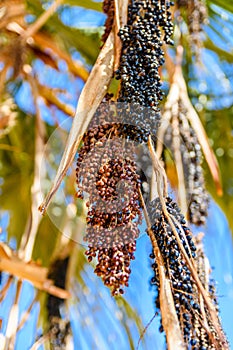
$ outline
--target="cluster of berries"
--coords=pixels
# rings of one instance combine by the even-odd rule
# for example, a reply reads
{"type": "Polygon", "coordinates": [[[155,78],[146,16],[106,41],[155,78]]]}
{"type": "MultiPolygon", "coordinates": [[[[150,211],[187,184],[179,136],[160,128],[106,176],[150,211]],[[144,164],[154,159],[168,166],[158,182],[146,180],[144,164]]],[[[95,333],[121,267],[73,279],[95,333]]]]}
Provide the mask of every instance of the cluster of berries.
{"type": "Polygon", "coordinates": [[[178,9],[183,7],[187,12],[188,18],[187,17],[188,26],[190,37],[191,48],[192,48],[194,53],[198,53],[200,48],[202,47],[202,41],[203,25],[208,24],[208,13],[205,1],[203,0],[177,0],[178,9]]]}
{"type": "Polygon", "coordinates": [[[88,209],[86,234],[84,240],[88,242],[88,249],[86,252],[89,262],[97,256],[96,274],[101,277],[105,284],[110,287],[113,295],[123,292],[122,286],[128,286],[130,271],[129,265],[131,260],[134,259],[134,254],[136,247],[136,240],[139,234],[138,226],[141,220],[141,213],[139,193],[140,181],[134,157],[134,151],[132,142],[128,139],[124,137],[125,131],[120,120],[117,116],[116,106],[109,101],[101,103],[91,122],[89,129],[85,134],[83,138],[83,144],[79,152],[76,171],[77,183],[79,189],[78,196],[82,198],[84,193],[89,193],[87,205],[88,209]]]}
{"type": "MultiPolygon", "coordinates": [[[[203,327],[200,298],[198,290],[180,248],[173,231],[163,211],[159,197],[149,204],[148,210],[150,218],[153,223],[152,230],[163,258],[166,274],[170,281],[176,311],[182,332],[184,341],[188,349],[197,350],[207,350],[213,349],[213,344],[206,331],[203,327]]],[[[180,241],[190,259],[195,262],[201,280],[205,287],[207,282],[207,292],[211,291],[212,295],[212,299],[216,304],[216,298],[212,284],[207,281],[206,272],[202,264],[204,256],[203,251],[198,249],[193,239],[191,231],[187,226],[184,217],[181,213],[177,205],[171,198],[166,197],[166,208],[173,222],[180,239],[180,241]]],[[[159,294],[160,284],[158,272],[158,267],[156,261],[154,261],[152,267],[154,271],[154,275],[151,280],[151,284],[157,286],[158,294],[156,300],[156,307],[160,310],[160,303],[159,294]]],[[[208,327],[211,329],[213,337],[217,338],[209,316],[208,310],[205,310],[208,327]]],[[[155,257],[153,253],[150,256],[153,260],[155,257]]],[[[161,325],[160,330],[164,331],[161,325]]]]}
{"type": "MultiPolygon", "coordinates": [[[[71,329],[70,322],[62,318],[61,313],[61,308],[64,303],[64,299],[49,294],[47,301],[47,311],[49,323],[49,331],[51,335],[50,338],[50,345],[52,350],[65,350],[67,347],[67,338],[71,333],[71,329]]],[[[63,259],[58,259],[54,261],[49,270],[48,277],[52,279],[55,285],[60,288],[65,289],[66,277],[69,260],[68,256],[67,258],[63,259]]]]}
{"type": "MultiPolygon", "coordinates": [[[[216,282],[210,277],[211,271],[209,264],[209,262],[204,253],[202,245],[198,240],[198,236],[195,238],[197,246],[196,258],[195,259],[196,267],[200,280],[202,284],[205,288],[209,295],[216,310],[217,314],[219,314],[219,307],[216,292],[216,282]]],[[[215,349],[206,336],[205,332],[201,324],[196,324],[196,334],[199,335],[197,344],[200,348],[209,349],[215,349]]],[[[213,338],[217,341],[218,337],[215,330],[211,325],[211,323],[208,312],[206,312],[206,318],[208,323],[210,327],[213,338]]],[[[221,344],[220,349],[225,348],[221,344]]]]}
{"type": "Polygon", "coordinates": [[[173,26],[171,20],[171,14],[169,9],[172,4],[170,1],[136,0],[131,2],[128,9],[128,24],[119,30],[119,36],[122,42],[122,53],[119,68],[116,72],[116,79],[121,79],[121,87],[118,99],[119,102],[127,103],[132,105],[136,104],[139,105],[138,112],[132,115],[131,125],[136,125],[143,130],[143,141],[147,141],[149,134],[155,134],[159,123],[160,117],[159,104],[163,97],[160,80],[159,69],[164,64],[164,53],[162,49],[163,41],[168,44],[172,44],[171,36],[173,31],[173,26]],[[145,107],[149,108],[149,112],[145,114],[145,107]]]}
{"type": "MultiPolygon", "coordinates": [[[[201,165],[202,161],[202,154],[200,145],[196,134],[189,122],[187,118],[187,112],[180,100],[178,113],[176,116],[178,119],[178,124],[180,139],[180,150],[185,180],[186,194],[188,206],[188,217],[190,222],[198,226],[205,224],[208,213],[209,197],[205,188],[205,183],[203,174],[203,170],[201,165]]],[[[175,145],[173,145],[173,135],[176,134],[176,130],[173,130],[172,123],[173,118],[172,117],[170,127],[167,128],[165,139],[166,144],[170,146],[171,150],[174,152],[175,145]]]]}

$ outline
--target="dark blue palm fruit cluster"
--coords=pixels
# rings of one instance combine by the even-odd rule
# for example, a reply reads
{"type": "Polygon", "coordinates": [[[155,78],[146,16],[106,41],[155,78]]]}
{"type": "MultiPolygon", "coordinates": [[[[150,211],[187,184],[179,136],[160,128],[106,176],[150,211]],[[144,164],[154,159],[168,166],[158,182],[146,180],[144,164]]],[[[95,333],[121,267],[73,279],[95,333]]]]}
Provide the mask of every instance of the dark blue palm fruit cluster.
{"type": "MultiPolygon", "coordinates": [[[[183,106],[182,101],[179,101],[179,107],[178,114],[174,117],[178,118],[178,123],[180,138],[180,151],[185,178],[186,196],[188,207],[188,216],[189,222],[198,226],[205,224],[208,213],[209,200],[209,196],[205,188],[205,184],[202,166],[202,151],[196,133],[191,126],[187,118],[187,109],[183,106]]],[[[173,117],[171,118],[170,125],[167,130],[165,136],[165,142],[170,148],[173,153],[174,151],[173,138],[173,134],[178,132],[172,128],[173,117]]]]}
{"type": "Polygon", "coordinates": [[[195,54],[199,54],[199,50],[203,45],[203,26],[208,23],[208,13],[206,4],[205,0],[177,0],[177,5],[179,9],[180,9],[184,8],[186,13],[187,13],[187,21],[189,32],[190,37],[189,43],[190,41],[191,48],[195,54]]]}
{"type": "Polygon", "coordinates": [[[205,184],[202,166],[202,154],[200,145],[196,134],[192,127],[187,123],[187,119],[185,114],[179,113],[179,123],[180,133],[182,138],[181,147],[181,153],[184,166],[184,171],[185,175],[187,192],[188,210],[188,217],[190,222],[196,225],[202,225],[206,223],[206,218],[208,214],[209,196],[205,188],[205,184]]]}
{"type": "Polygon", "coordinates": [[[127,115],[129,119],[129,123],[126,127],[125,133],[133,138],[138,131],[139,140],[147,142],[149,134],[155,134],[158,128],[160,117],[159,104],[163,97],[160,80],[159,69],[164,63],[164,53],[162,49],[163,43],[172,44],[171,36],[173,32],[173,26],[169,9],[173,3],[169,1],[141,0],[132,0],[128,8],[128,24],[119,30],[119,36],[122,42],[122,53],[119,68],[115,74],[116,79],[121,79],[121,86],[118,98],[119,102],[128,105],[127,115]],[[137,125],[137,132],[132,131],[137,125]]]}
{"type": "MultiPolygon", "coordinates": [[[[219,308],[217,296],[216,291],[216,283],[212,277],[211,279],[211,271],[208,260],[205,256],[202,245],[198,240],[198,235],[195,239],[197,244],[197,249],[195,261],[196,265],[197,272],[202,283],[202,284],[208,292],[214,306],[216,310],[217,314],[219,314],[219,308]]],[[[215,347],[207,342],[207,338],[201,324],[199,324],[199,328],[196,332],[199,334],[200,338],[199,344],[204,348],[209,349],[215,349],[215,347]]],[[[211,324],[208,312],[206,312],[206,319],[210,326],[210,330],[216,339],[217,339],[214,328],[211,325],[211,324]]],[[[222,349],[226,348],[227,344],[220,344],[217,348],[222,349]]],[[[225,336],[222,329],[223,339],[225,336]]]]}
{"type": "Polygon", "coordinates": [[[113,295],[124,292],[122,287],[127,286],[130,274],[130,262],[134,257],[134,253],[136,249],[136,240],[139,234],[138,226],[141,221],[141,211],[139,195],[140,181],[135,161],[133,146],[123,137],[122,133],[121,124],[116,116],[115,104],[109,101],[111,96],[107,96],[106,101],[101,104],[97,110],[94,117],[91,122],[88,130],[83,137],[83,144],[79,152],[77,163],[76,175],[78,188],[78,197],[82,198],[84,193],[88,194],[87,208],[88,206],[86,234],[83,240],[88,242],[88,248],[86,252],[89,261],[96,257],[97,261],[95,273],[102,278],[104,284],[110,288],[113,295]]]}
{"type": "MultiPolygon", "coordinates": [[[[65,350],[67,347],[67,338],[71,333],[71,329],[70,322],[62,318],[61,313],[61,308],[64,303],[64,299],[54,296],[49,294],[47,301],[47,311],[49,323],[49,332],[51,333],[50,342],[50,346],[51,350],[65,350]]],[[[58,259],[53,262],[49,268],[48,277],[54,281],[55,286],[65,289],[66,275],[69,261],[69,257],[62,259],[58,259]]]]}
{"type": "MultiPolygon", "coordinates": [[[[171,227],[166,217],[163,212],[161,203],[159,197],[149,204],[148,211],[153,226],[151,227],[163,258],[166,274],[170,281],[175,307],[183,337],[187,349],[198,350],[209,350],[215,349],[212,341],[209,337],[203,325],[204,320],[201,311],[200,296],[190,271],[180,249],[171,227]]],[[[193,259],[202,282],[206,281],[206,276],[203,276],[203,267],[201,264],[201,259],[204,255],[198,251],[193,239],[190,229],[187,227],[186,222],[177,205],[171,198],[167,197],[165,201],[167,210],[171,217],[177,220],[172,219],[181,242],[189,258],[193,259]],[[183,232],[179,228],[182,227],[183,232]]],[[[160,305],[159,292],[160,284],[158,272],[158,267],[155,259],[154,261],[152,267],[154,271],[154,275],[151,280],[151,284],[157,286],[158,293],[155,303],[158,310],[160,309],[160,305]]],[[[208,310],[205,310],[208,326],[212,333],[213,338],[218,342],[218,338],[210,320],[208,310]]],[[[207,292],[211,291],[213,302],[215,299],[213,285],[207,282],[207,292]]],[[[156,259],[153,253],[149,257],[156,259]]],[[[162,324],[159,331],[163,331],[162,324]]]]}
{"type": "Polygon", "coordinates": [[[195,258],[196,264],[197,272],[199,276],[200,280],[205,288],[209,293],[209,295],[218,313],[219,313],[219,308],[217,296],[216,291],[216,283],[212,277],[211,279],[211,270],[209,264],[209,262],[204,253],[202,245],[201,246],[199,242],[197,242],[197,250],[196,255],[197,253],[196,260],[195,258]]]}

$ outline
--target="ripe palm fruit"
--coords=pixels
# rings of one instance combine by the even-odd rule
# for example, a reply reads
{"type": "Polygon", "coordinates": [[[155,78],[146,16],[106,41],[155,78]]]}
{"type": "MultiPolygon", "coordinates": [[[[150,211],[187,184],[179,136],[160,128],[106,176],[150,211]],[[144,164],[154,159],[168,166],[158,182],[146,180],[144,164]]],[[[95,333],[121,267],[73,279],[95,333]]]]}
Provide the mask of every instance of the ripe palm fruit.
{"type": "Polygon", "coordinates": [[[139,126],[143,131],[143,141],[147,141],[149,134],[155,134],[158,127],[160,118],[159,103],[163,97],[160,80],[159,69],[164,63],[164,53],[162,49],[163,41],[168,44],[172,44],[170,37],[173,31],[173,26],[171,20],[171,14],[169,10],[171,3],[168,1],[142,1],[136,0],[129,5],[128,12],[128,24],[119,30],[119,36],[122,42],[122,53],[119,68],[116,73],[116,78],[121,80],[121,87],[118,99],[119,102],[134,104],[141,106],[141,111],[139,107],[138,113],[133,115],[131,124],[139,126]],[[145,107],[150,109],[145,114],[145,107]],[[164,37],[161,36],[164,31],[164,37]]]}
{"type": "MultiPolygon", "coordinates": [[[[153,224],[151,228],[153,232],[162,256],[164,262],[165,272],[170,281],[173,298],[176,311],[185,344],[188,349],[196,350],[199,349],[214,349],[213,338],[219,345],[220,350],[222,344],[217,335],[212,323],[209,312],[205,305],[201,304],[201,297],[198,289],[184,257],[182,253],[173,230],[164,213],[160,199],[158,198],[149,204],[148,211],[150,219],[153,224]],[[205,314],[206,321],[212,333],[210,338],[208,333],[203,326],[203,311],[205,314]]],[[[183,246],[189,258],[193,260],[197,268],[197,272],[202,283],[205,288],[210,294],[215,306],[217,313],[218,309],[213,284],[209,282],[209,276],[206,276],[206,268],[203,268],[203,251],[196,245],[191,232],[187,226],[184,217],[181,213],[177,205],[171,198],[167,197],[165,201],[166,208],[173,222],[180,239],[180,242],[183,246]]],[[[155,259],[152,267],[154,271],[154,275],[151,280],[151,284],[157,286],[158,293],[155,303],[157,309],[160,309],[160,300],[159,296],[160,286],[157,263],[155,259]]],[[[149,257],[156,259],[153,253],[149,257]]],[[[161,326],[160,330],[163,330],[161,326]]]]}

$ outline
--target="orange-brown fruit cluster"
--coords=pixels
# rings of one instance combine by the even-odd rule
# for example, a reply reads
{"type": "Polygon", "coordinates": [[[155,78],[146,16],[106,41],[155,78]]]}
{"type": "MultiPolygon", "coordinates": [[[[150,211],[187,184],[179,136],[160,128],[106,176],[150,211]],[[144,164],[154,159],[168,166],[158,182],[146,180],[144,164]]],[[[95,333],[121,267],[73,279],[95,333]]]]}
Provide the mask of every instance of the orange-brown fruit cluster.
{"type": "Polygon", "coordinates": [[[139,196],[140,181],[135,162],[133,146],[124,136],[124,132],[119,122],[113,122],[114,118],[111,108],[111,103],[103,103],[99,108],[91,123],[89,131],[86,132],[83,138],[83,146],[81,147],[77,161],[77,183],[79,190],[79,194],[82,198],[84,192],[89,194],[87,205],[88,207],[86,234],[84,240],[88,242],[88,249],[86,253],[90,262],[96,256],[98,262],[95,271],[103,280],[106,285],[111,288],[113,296],[124,291],[122,287],[128,285],[130,270],[129,266],[132,259],[134,259],[134,254],[136,247],[136,240],[139,234],[138,226],[141,216],[141,212],[139,196]]]}

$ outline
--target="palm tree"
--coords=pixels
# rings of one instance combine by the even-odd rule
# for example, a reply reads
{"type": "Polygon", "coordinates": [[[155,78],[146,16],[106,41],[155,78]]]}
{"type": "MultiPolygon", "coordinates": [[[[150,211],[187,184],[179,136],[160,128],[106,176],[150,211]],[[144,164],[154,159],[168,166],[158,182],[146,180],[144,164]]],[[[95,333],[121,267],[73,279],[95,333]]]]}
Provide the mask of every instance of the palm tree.
{"type": "MultiPolygon", "coordinates": [[[[176,221],[171,221],[169,202],[163,200],[167,180],[186,219],[194,225],[196,232],[207,230],[204,225],[208,202],[204,181],[212,197],[223,210],[232,230],[232,179],[230,164],[233,156],[232,133],[232,61],[233,5],[224,1],[177,1],[171,9],[174,25],[174,47],[170,46],[169,16],[166,11],[166,25],[161,21],[168,45],[164,45],[165,63],[159,71],[166,97],[159,105],[162,116],[161,128],[147,138],[149,165],[155,170],[151,174],[143,163],[139,172],[145,186],[140,188],[137,202],[144,213],[144,226],[147,222],[149,236],[143,235],[143,228],[137,242],[136,261],[132,263],[132,274],[126,295],[112,298],[102,281],[96,278],[90,263],[92,251],[84,239],[87,209],[80,192],[75,196],[75,167],[72,162],[78,147],[80,155],[90,140],[87,128],[102,102],[107,90],[121,103],[132,102],[132,89],[128,99],[124,76],[129,42],[124,30],[118,33],[130,21],[131,7],[127,17],[127,1],[104,1],[104,11],[107,17],[105,32],[102,38],[104,20],[101,3],[88,0],[78,2],[57,0],[53,2],[10,0],[1,2],[0,40],[1,44],[0,61],[1,68],[0,79],[1,103],[0,107],[1,167],[1,214],[2,240],[0,247],[0,269],[2,273],[1,309],[2,329],[0,341],[4,349],[38,349],[40,345],[54,349],[71,349],[74,341],[74,349],[109,348],[109,344],[117,349],[151,348],[158,341],[157,348],[162,347],[163,335],[159,341],[154,313],[160,310],[169,349],[186,348],[178,342],[184,338],[184,324],[175,308],[167,305],[175,300],[174,285],[158,267],[165,266],[155,251],[161,251],[164,258],[162,247],[155,239],[157,231],[153,224],[162,225],[152,213],[156,205],[165,224],[177,233],[176,221]],[[151,264],[147,258],[152,247],[156,258],[151,273],[147,265],[151,264]],[[150,207],[146,190],[149,182],[152,200],[158,195],[159,199],[150,207]],[[38,209],[43,199],[40,194],[49,193],[42,206],[48,212],[43,217],[38,209]],[[147,279],[152,277],[153,290],[148,293],[147,279]],[[174,322],[174,326],[167,324],[166,313],[174,322]],[[74,122],[67,142],[67,137],[72,118],[74,122]],[[140,295],[151,300],[142,304],[140,295]],[[193,166],[196,172],[193,178],[189,168],[193,166]],[[205,160],[202,165],[204,176],[200,167],[202,154],[205,160]],[[159,296],[154,306],[153,299],[157,292],[159,296]],[[75,17],[76,27],[72,23],[71,14],[75,17]],[[68,174],[64,179],[65,171],[69,168],[68,174]],[[140,276],[139,269],[146,271],[140,276]],[[87,26],[82,27],[86,17],[87,26]]],[[[188,256],[185,263],[190,269],[199,293],[200,304],[204,309],[200,324],[188,340],[190,348],[195,348],[195,338],[203,330],[219,335],[213,340],[215,348],[227,348],[215,307],[212,311],[207,294],[209,271],[204,281],[200,276],[205,259],[200,234],[195,237],[198,260],[193,270],[188,256]],[[201,293],[199,281],[205,286],[201,293]]],[[[146,78],[142,73],[140,84],[133,82],[134,86],[141,86],[146,78]]],[[[106,284],[105,274],[98,273],[106,284]]],[[[157,107],[153,111],[159,113],[157,107]]]]}

